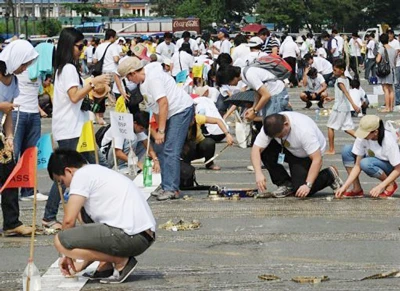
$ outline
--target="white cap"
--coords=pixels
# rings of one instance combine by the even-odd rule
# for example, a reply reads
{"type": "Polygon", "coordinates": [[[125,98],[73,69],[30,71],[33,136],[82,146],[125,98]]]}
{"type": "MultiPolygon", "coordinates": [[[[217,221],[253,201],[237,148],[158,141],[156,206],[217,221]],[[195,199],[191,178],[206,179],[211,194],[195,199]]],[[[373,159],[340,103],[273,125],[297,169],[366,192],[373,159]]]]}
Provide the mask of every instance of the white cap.
{"type": "Polygon", "coordinates": [[[260,37],[256,36],[251,38],[250,39],[247,45],[249,47],[256,47],[262,45],[264,42],[263,41],[260,37]]]}

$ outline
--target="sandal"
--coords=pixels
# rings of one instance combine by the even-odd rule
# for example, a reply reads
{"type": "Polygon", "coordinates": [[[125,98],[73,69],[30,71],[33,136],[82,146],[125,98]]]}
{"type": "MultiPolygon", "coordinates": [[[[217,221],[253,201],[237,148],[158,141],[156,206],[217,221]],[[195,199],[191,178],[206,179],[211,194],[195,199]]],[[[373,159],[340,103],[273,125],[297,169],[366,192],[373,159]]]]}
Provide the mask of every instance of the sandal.
{"type": "Polygon", "coordinates": [[[108,278],[113,275],[114,271],[113,267],[112,269],[109,269],[101,271],[97,270],[90,272],[86,272],[81,276],[88,278],[90,279],[88,280],[99,280],[108,278]]]}
{"type": "Polygon", "coordinates": [[[210,166],[205,167],[209,170],[212,170],[217,171],[221,170],[221,167],[217,165],[213,164],[210,166]]]}
{"type": "Polygon", "coordinates": [[[62,225],[59,221],[55,220],[47,222],[48,221],[42,220],[42,226],[45,228],[55,230],[62,230],[62,225]]]}

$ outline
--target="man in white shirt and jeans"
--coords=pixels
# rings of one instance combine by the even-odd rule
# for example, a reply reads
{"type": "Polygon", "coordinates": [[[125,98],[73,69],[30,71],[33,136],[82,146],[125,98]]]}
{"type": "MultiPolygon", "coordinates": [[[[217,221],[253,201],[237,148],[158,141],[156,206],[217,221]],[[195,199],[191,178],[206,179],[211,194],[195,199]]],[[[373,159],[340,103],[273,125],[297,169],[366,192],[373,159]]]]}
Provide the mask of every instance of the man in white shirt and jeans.
{"type": "Polygon", "coordinates": [[[396,86],[400,86],[400,43],[396,38],[393,30],[388,30],[389,41],[389,45],[397,51],[396,66],[396,73],[395,71],[396,79],[396,86]]]}
{"type": "Polygon", "coordinates": [[[262,194],[260,195],[267,197],[271,195],[278,198],[287,196],[293,194],[300,198],[304,198],[317,192],[328,186],[335,190],[342,185],[342,181],[338,175],[338,171],[332,166],[321,171],[322,161],[322,156],[326,147],[326,139],[313,120],[307,116],[303,114],[295,112],[283,112],[270,115],[265,118],[263,127],[257,137],[254,143],[251,154],[251,160],[255,171],[257,187],[262,194]],[[270,194],[266,193],[267,187],[266,179],[262,171],[261,162],[265,165],[270,175],[273,184],[277,185],[278,189],[274,191],[270,194]],[[284,162],[288,163],[291,175],[289,175],[283,166],[284,162]]]}
{"type": "Polygon", "coordinates": [[[50,178],[70,188],[70,196],[64,216],[62,231],[56,235],[54,240],[55,246],[62,256],[59,263],[60,269],[63,275],[71,275],[71,270],[77,272],[82,271],[94,261],[99,261],[100,265],[94,273],[85,275],[95,279],[100,279],[100,283],[111,284],[122,283],[133,271],[137,264],[135,257],[141,254],[151,246],[155,239],[155,220],[144,195],[128,177],[100,165],[89,165],[83,157],[77,152],[72,150],[58,149],[50,157],[48,167],[50,178]],[[82,220],[87,224],[76,226],[76,220],[82,220]],[[72,260],[84,260],[80,264],[72,260]],[[114,267],[117,275],[113,277],[114,267]]]}

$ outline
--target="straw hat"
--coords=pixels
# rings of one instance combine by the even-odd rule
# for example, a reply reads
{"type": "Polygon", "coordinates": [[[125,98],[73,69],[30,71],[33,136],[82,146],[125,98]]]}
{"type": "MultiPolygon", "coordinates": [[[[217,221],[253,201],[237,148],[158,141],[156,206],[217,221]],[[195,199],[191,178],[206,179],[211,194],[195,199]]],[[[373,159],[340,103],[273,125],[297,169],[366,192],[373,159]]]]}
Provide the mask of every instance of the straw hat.
{"type": "Polygon", "coordinates": [[[104,84],[99,84],[101,85],[97,85],[93,90],[92,95],[94,98],[102,98],[106,96],[110,91],[110,87],[108,85],[104,84]]]}

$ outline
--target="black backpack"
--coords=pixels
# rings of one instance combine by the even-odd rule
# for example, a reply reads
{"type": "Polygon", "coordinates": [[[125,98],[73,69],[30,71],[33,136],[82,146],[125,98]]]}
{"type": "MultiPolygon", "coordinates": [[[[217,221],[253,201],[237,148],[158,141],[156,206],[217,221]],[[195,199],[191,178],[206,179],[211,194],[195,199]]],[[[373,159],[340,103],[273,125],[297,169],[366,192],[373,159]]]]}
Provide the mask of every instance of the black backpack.
{"type": "Polygon", "coordinates": [[[103,67],[104,59],[106,55],[108,49],[112,44],[111,42],[106,48],[106,49],[101,59],[97,61],[97,63],[93,66],[91,74],[95,77],[101,75],[103,70],[103,67]]]}
{"type": "Polygon", "coordinates": [[[193,188],[195,185],[198,186],[198,184],[196,180],[195,171],[195,167],[188,163],[182,160],[180,162],[180,189],[184,190],[186,189],[193,188]]]}
{"type": "Polygon", "coordinates": [[[106,125],[99,128],[97,132],[96,131],[95,136],[96,143],[100,149],[101,146],[101,143],[103,139],[105,134],[109,129],[111,126],[111,124],[106,125]]]}
{"type": "Polygon", "coordinates": [[[378,77],[383,78],[387,76],[391,73],[391,69],[389,59],[388,53],[386,48],[384,48],[384,55],[381,56],[381,60],[380,61],[377,65],[376,74],[378,77]]]}

